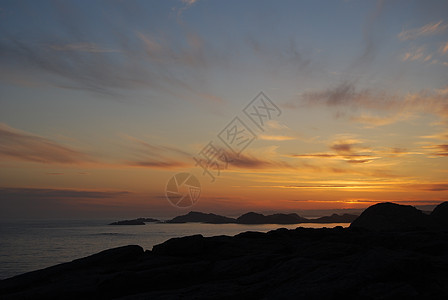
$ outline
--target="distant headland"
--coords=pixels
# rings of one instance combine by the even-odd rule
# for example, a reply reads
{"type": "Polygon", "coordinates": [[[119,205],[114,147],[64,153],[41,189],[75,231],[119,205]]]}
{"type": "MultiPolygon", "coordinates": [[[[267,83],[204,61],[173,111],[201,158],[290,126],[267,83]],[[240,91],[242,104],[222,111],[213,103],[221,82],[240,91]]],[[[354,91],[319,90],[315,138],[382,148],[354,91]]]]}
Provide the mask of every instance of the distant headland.
{"type": "Polygon", "coordinates": [[[232,218],[210,213],[205,213],[192,211],[185,215],[178,216],[166,221],[163,221],[151,218],[141,218],[130,220],[126,220],[114,222],[108,225],[145,225],[145,223],[151,223],[155,222],[162,223],[197,223],[220,224],[229,224],[233,223],[238,224],[273,224],[286,225],[306,223],[351,223],[359,216],[352,214],[334,214],[314,219],[310,219],[302,217],[295,213],[287,214],[280,213],[268,215],[264,215],[259,213],[251,212],[244,214],[237,218],[232,218]]]}

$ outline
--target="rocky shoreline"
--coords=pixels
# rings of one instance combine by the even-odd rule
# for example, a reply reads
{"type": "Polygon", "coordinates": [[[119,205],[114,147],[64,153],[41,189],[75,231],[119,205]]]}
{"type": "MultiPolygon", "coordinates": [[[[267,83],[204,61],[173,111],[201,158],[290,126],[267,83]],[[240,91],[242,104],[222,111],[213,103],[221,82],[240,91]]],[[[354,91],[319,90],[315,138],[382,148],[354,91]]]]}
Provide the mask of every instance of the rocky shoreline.
{"type": "MultiPolygon", "coordinates": [[[[107,250],[88,257],[0,281],[0,299],[215,299],[289,299],[293,298],[320,299],[448,299],[448,231],[445,227],[423,226],[408,228],[402,224],[410,224],[422,215],[406,207],[387,204],[379,204],[368,209],[348,228],[339,227],[318,229],[298,228],[294,230],[278,229],[267,233],[245,232],[232,237],[226,236],[205,237],[198,235],[171,239],[146,251],[139,246],[133,245],[107,250]],[[385,225],[381,230],[368,230],[369,224],[374,224],[379,217],[385,225]]],[[[437,218],[444,222],[446,203],[437,210],[437,218]]]]}

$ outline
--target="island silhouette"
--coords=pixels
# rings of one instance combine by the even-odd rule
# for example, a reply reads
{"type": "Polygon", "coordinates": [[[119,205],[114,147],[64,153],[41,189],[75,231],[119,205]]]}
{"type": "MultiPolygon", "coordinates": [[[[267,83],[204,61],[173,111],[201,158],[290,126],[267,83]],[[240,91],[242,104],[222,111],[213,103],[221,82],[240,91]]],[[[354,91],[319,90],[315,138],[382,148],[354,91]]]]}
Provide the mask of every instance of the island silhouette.
{"type": "Polygon", "coordinates": [[[141,218],[130,220],[124,220],[111,223],[108,225],[143,225],[154,222],[163,223],[198,223],[221,224],[229,224],[233,223],[238,224],[281,224],[285,225],[305,223],[351,223],[359,216],[352,214],[342,214],[344,215],[334,214],[314,219],[309,219],[302,217],[295,213],[287,214],[280,213],[268,215],[264,215],[259,213],[251,212],[246,213],[237,218],[231,218],[211,213],[205,213],[192,211],[187,214],[175,217],[172,219],[166,221],[162,221],[151,218],[141,218]]]}

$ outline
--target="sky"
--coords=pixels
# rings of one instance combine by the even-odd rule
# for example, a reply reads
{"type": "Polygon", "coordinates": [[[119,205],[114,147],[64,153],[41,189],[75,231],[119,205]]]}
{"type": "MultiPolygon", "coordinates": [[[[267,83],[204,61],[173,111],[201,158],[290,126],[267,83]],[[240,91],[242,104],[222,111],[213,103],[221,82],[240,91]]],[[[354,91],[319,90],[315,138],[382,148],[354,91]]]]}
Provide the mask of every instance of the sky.
{"type": "Polygon", "coordinates": [[[428,209],[448,199],[448,1],[222,1],[204,0],[154,1],[55,1],[1,1],[0,6],[0,218],[85,218],[168,217],[186,213],[191,210],[216,213],[231,216],[249,211],[266,212],[295,212],[306,216],[331,211],[357,211],[379,202],[389,201],[428,209]],[[197,180],[183,185],[181,172],[197,180]],[[170,194],[173,188],[171,180],[177,180],[179,194],[170,194]]]}

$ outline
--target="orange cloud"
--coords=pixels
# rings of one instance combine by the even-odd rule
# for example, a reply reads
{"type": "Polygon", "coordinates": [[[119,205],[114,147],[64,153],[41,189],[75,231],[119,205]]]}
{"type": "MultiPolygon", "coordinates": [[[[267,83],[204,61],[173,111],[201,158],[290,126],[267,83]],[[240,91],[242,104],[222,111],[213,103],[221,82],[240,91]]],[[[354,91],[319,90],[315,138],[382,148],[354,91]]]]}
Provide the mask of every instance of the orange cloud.
{"type": "Polygon", "coordinates": [[[177,161],[135,161],[133,162],[129,162],[130,167],[131,166],[142,167],[160,169],[168,169],[183,168],[191,166],[191,164],[189,164],[177,161]]]}
{"type": "Polygon", "coordinates": [[[420,137],[422,138],[429,139],[444,140],[448,140],[448,131],[444,131],[446,132],[440,132],[432,135],[422,136],[420,137]]]}
{"type": "Polygon", "coordinates": [[[448,53],[448,42],[447,42],[440,47],[440,51],[443,55],[444,54],[448,53]]]}
{"type": "Polygon", "coordinates": [[[425,52],[425,47],[422,46],[407,52],[403,55],[402,60],[403,61],[414,61],[423,59],[427,59],[425,57],[424,50],[425,52]]]}
{"type": "Polygon", "coordinates": [[[448,157],[448,144],[440,144],[436,145],[425,146],[422,148],[430,149],[430,153],[428,153],[432,156],[437,156],[448,157]]]}
{"type": "Polygon", "coordinates": [[[443,24],[443,23],[442,19],[441,21],[430,23],[423,26],[419,28],[404,30],[398,34],[398,38],[403,41],[416,39],[416,38],[433,35],[441,33],[447,29],[448,28],[448,24],[443,24]]]}
{"type": "Polygon", "coordinates": [[[448,191],[448,183],[431,183],[427,184],[420,184],[410,185],[410,187],[412,187],[423,190],[428,191],[436,191],[434,192],[443,191],[448,191]]]}
{"type": "Polygon", "coordinates": [[[328,158],[333,159],[342,160],[348,163],[355,163],[359,164],[364,163],[368,163],[380,157],[372,156],[372,150],[367,147],[362,146],[360,141],[353,139],[346,139],[342,140],[338,140],[329,145],[329,148],[335,152],[323,153],[299,154],[294,154],[290,156],[300,158],[328,158]]]}
{"type": "Polygon", "coordinates": [[[259,135],[258,138],[262,140],[279,141],[281,141],[294,140],[295,138],[291,136],[286,136],[268,135],[259,135]]]}
{"type": "Polygon", "coordinates": [[[395,123],[399,121],[403,121],[408,119],[412,116],[408,113],[403,113],[394,114],[386,116],[378,116],[370,114],[363,113],[359,116],[355,116],[351,118],[351,120],[360,123],[365,124],[367,128],[378,127],[383,126],[395,123]]]}

